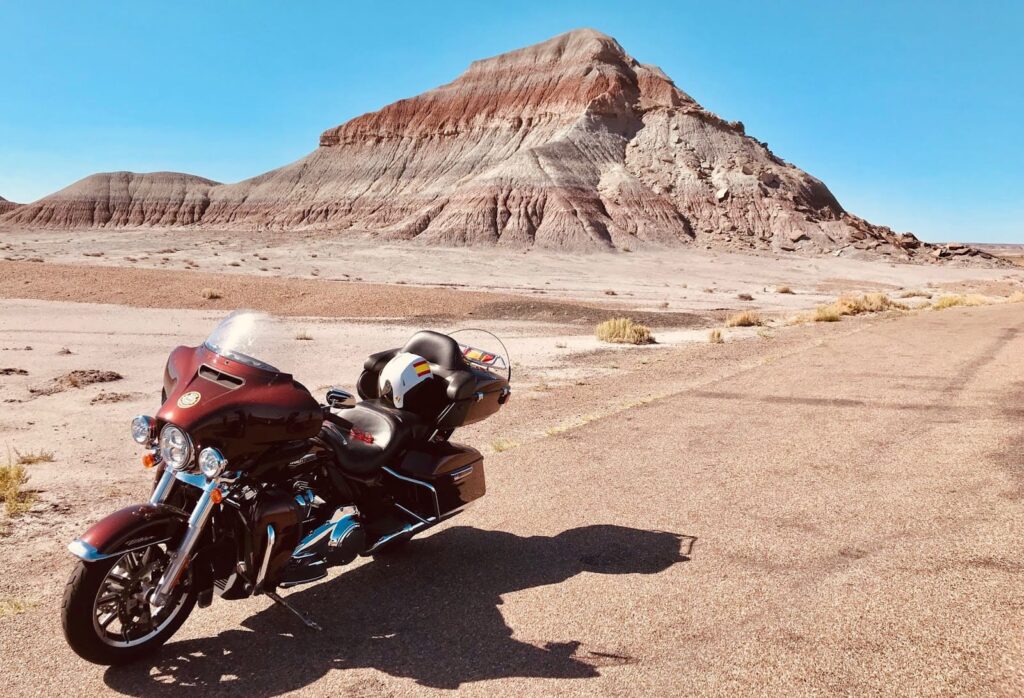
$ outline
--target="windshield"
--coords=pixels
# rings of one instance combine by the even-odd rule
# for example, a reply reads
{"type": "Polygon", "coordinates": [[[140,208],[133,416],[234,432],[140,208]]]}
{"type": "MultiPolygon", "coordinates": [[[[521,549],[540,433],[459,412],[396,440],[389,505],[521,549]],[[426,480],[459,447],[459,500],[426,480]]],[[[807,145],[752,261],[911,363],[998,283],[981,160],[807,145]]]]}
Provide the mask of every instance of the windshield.
{"type": "Polygon", "coordinates": [[[278,368],[269,362],[282,342],[277,322],[269,315],[253,311],[240,310],[231,313],[218,325],[204,343],[206,348],[224,357],[255,368],[278,372],[278,368]]]}

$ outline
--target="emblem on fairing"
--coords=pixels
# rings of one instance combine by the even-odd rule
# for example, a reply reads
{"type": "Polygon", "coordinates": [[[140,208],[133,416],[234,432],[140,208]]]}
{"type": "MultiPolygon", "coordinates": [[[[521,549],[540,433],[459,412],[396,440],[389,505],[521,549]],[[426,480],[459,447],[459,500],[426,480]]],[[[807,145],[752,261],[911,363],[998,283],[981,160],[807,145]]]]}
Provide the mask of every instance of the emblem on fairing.
{"type": "Polygon", "coordinates": [[[197,404],[201,398],[201,394],[197,391],[191,391],[184,394],[178,399],[176,404],[180,408],[189,408],[197,404]]]}

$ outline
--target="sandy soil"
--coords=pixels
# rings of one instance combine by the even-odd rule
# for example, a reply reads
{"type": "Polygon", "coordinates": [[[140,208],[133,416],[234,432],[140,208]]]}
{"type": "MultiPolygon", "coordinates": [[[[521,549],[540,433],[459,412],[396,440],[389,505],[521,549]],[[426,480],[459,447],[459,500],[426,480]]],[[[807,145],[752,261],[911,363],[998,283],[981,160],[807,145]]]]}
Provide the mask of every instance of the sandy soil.
{"type": "MultiPolygon", "coordinates": [[[[148,478],[125,434],[128,417],[153,407],[155,383],[167,346],[198,339],[216,312],[187,310],[128,311],[114,306],[7,300],[2,306],[0,362],[29,372],[0,378],[4,403],[0,439],[22,450],[53,449],[57,460],[30,467],[41,500],[0,542],[7,555],[0,576],[0,596],[28,607],[0,619],[0,639],[10,695],[117,692],[135,695],[178,695],[208,688],[236,695],[322,694],[409,695],[455,686],[480,695],[752,693],[1017,694],[1024,689],[1024,648],[1019,631],[1024,606],[1020,455],[1024,440],[1018,407],[1024,378],[1024,305],[1003,305],[800,327],[716,345],[694,343],[643,350],[560,350],[559,339],[517,322],[499,328],[545,385],[523,391],[497,416],[458,435],[488,452],[489,495],[463,516],[413,544],[398,558],[366,562],[289,596],[329,628],[310,635],[263,599],[218,604],[193,616],[172,643],[151,662],[113,671],[83,664],[64,647],[54,615],[64,578],[74,563],[62,548],[82,528],[105,511],[144,497],[148,478]],[[77,368],[118,371],[123,380],[32,398],[30,389],[77,368]],[[120,402],[90,404],[110,390],[135,396],[120,402]]],[[[394,343],[409,327],[374,327],[342,320],[321,320],[311,342],[295,342],[296,374],[310,385],[351,382],[365,349],[394,343]],[[336,370],[317,368],[326,347],[341,347],[336,370]]]]}
{"type": "Polygon", "coordinates": [[[955,268],[939,265],[910,265],[860,261],[838,257],[811,258],[725,253],[692,248],[637,251],[632,253],[559,254],[538,250],[516,251],[482,248],[433,248],[300,233],[231,235],[207,231],[146,229],[141,231],[0,231],[0,259],[17,260],[41,259],[45,263],[196,270],[229,277],[212,282],[223,291],[239,273],[255,277],[285,277],[422,286],[453,286],[473,291],[482,290],[597,302],[630,309],[703,311],[742,306],[736,295],[749,292],[757,306],[770,310],[791,310],[824,302],[843,292],[882,290],[893,292],[921,289],[978,289],[1004,295],[1008,281],[1024,278],[1020,270],[955,268]],[[789,286],[795,294],[774,293],[779,285],[789,286]]]}
{"type": "Polygon", "coordinates": [[[1024,689],[1024,622],[1021,399],[1024,395],[1024,303],[864,317],[827,325],[785,326],[785,316],[849,290],[972,289],[1001,296],[1020,287],[1021,274],[706,254],[551,257],[535,252],[501,260],[499,253],[339,246],[316,240],[276,240],[281,269],[246,275],[194,250],[112,267],[112,257],[164,244],[157,234],[73,240],[19,234],[0,238],[3,255],[46,260],[0,262],[0,453],[53,451],[55,460],[28,466],[38,502],[0,535],[0,645],[7,695],[194,695],[196,689],[234,695],[416,695],[454,687],[478,695],[988,694],[1019,695],[1024,689]],[[359,563],[289,597],[328,629],[311,635],[264,599],[220,603],[196,613],[153,661],[113,671],[84,664],[64,646],[55,609],[73,563],[64,546],[92,521],[147,494],[148,477],[126,432],[130,416],[154,410],[163,362],[173,345],[198,343],[225,311],[242,304],[285,315],[278,327],[281,360],[318,395],[329,385],[352,387],[365,354],[400,343],[416,329],[482,326],[504,338],[515,366],[513,399],[500,414],[455,435],[487,455],[488,496],[463,515],[416,541],[401,556],[359,563]],[[598,345],[592,333],[595,320],[623,309],[653,323],[659,344],[645,347],[598,345]],[[725,344],[708,344],[707,328],[741,307],[757,307],[776,317],[769,328],[727,329],[725,344]],[[303,244],[319,250],[320,280],[298,263],[303,244]],[[184,253],[200,260],[200,269],[182,273],[184,253]],[[203,299],[203,287],[223,289],[224,299],[203,299]],[[738,301],[735,293],[758,289],[753,302],[738,301]],[[102,257],[75,256],[102,243],[102,257]],[[796,295],[773,293],[778,284],[793,285],[796,295]]]}

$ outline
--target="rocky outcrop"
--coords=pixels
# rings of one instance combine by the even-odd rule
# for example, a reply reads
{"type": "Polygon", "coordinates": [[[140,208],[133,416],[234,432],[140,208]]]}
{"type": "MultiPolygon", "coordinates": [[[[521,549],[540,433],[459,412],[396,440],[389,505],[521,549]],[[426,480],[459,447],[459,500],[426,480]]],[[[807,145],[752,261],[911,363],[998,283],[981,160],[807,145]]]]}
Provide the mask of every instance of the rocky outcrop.
{"type": "Polygon", "coordinates": [[[3,222],[58,226],[198,225],[221,228],[320,229],[450,245],[540,246],[558,249],[602,249],[695,243],[712,247],[930,260],[946,258],[909,234],[900,235],[847,213],[821,181],[774,155],[765,144],[745,134],[743,123],[726,121],[704,109],[658,68],[638,63],[612,38],[592,30],[577,30],[536,45],[477,62],[453,82],[324,131],[315,152],[290,165],[235,184],[221,185],[185,175],[120,173],[94,176],[7,216],[3,222]]]}
{"type": "Polygon", "coordinates": [[[191,225],[199,222],[209,204],[209,192],[217,182],[188,174],[165,172],[147,173],[115,172],[91,175],[35,203],[21,206],[0,219],[4,223],[31,226],[71,228],[88,227],[122,227],[191,225]]]}
{"type": "Polygon", "coordinates": [[[13,210],[21,205],[10,201],[1,196],[0,197],[0,216],[8,212],[13,210]]]}

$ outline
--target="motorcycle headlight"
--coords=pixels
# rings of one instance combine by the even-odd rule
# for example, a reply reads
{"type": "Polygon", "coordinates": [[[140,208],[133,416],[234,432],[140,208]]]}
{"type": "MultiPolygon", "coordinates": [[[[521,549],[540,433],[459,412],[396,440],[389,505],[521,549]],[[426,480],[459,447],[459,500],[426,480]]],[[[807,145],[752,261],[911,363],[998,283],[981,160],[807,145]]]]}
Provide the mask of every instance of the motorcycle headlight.
{"type": "Polygon", "coordinates": [[[215,448],[209,447],[204,449],[200,452],[198,461],[200,470],[208,479],[212,480],[219,476],[224,470],[227,464],[227,459],[215,448]]]}
{"type": "Polygon", "coordinates": [[[161,431],[159,442],[159,449],[162,460],[169,466],[177,470],[185,468],[191,461],[193,448],[189,437],[183,430],[176,426],[168,424],[161,431]]]}
{"type": "Polygon", "coordinates": [[[152,441],[155,430],[155,420],[151,417],[139,415],[133,418],[131,422],[131,435],[133,440],[138,443],[144,445],[152,441]]]}

